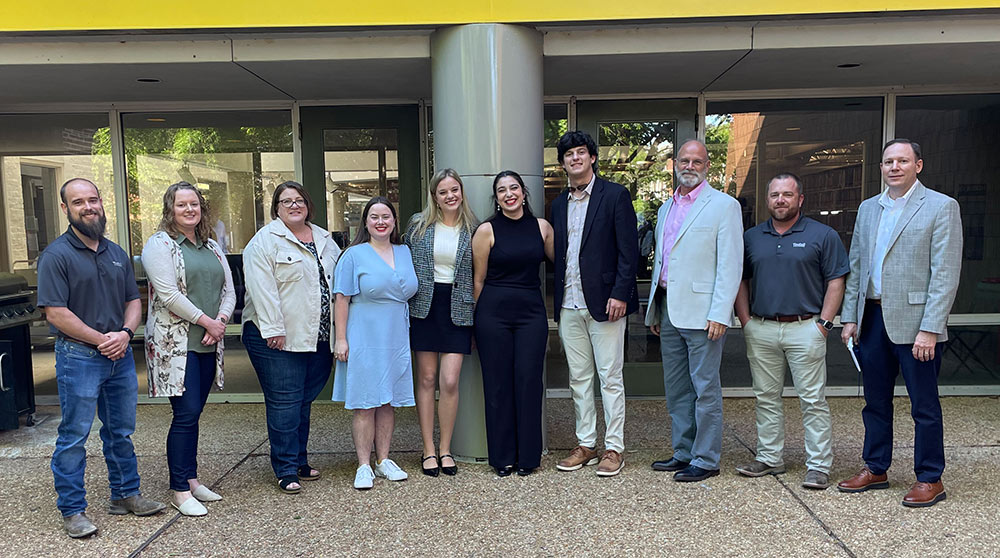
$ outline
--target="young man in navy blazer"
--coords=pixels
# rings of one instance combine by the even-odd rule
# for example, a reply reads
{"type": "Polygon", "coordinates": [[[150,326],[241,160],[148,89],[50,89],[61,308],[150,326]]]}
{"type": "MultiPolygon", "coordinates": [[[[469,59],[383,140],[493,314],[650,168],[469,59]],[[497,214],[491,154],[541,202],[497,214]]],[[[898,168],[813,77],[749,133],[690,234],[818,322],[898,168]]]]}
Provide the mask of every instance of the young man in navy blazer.
{"type": "Polygon", "coordinates": [[[569,378],[574,404],[578,446],[556,466],[561,471],[574,471],[598,463],[597,476],[616,476],[623,468],[625,403],[623,377],[624,350],[627,316],[638,309],[636,278],[639,258],[637,221],[628,189],[596,176],[598,151],[594,140],[585,132],[573,131],[563,135],[557,146],[558,159],[568,175],[569,187],[551,203],[551,215],[555,236],[554,312],[569,368],[569,378]],[[594,382],[595,370],[600,379],[606,429],[604,453],[598,453],[594,382]]]}

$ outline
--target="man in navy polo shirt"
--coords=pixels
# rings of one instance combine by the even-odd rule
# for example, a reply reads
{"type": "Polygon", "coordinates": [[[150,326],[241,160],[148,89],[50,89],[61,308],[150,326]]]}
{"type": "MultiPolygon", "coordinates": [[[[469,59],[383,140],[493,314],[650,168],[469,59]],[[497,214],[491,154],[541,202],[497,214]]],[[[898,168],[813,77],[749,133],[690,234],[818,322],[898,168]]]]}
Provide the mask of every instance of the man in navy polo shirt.
{"type": "Polygon", "coordinates": [[[790,368],[803,416],[807,471],[802,486],[813,489],[827,489],[833,459],[830,410],[825,398],[826,370],[826,338],[843,299],[846,276],[850,270],[848,256],[838,234],[828,226],[801,215],[800,210],[804,198],[800,179],[792,173],[782,173],[773,178],[768,187],[767,206],[772,218],[744,232],[745,255],[744,274],[735,304],[736,314],[742,324],[756,397],[756,423],[758,434],[756,459],[735,469],[743,475],[753,477],[786,472],[783,458],[784,434],[782,394],[786,369],[790,368]]]}
{"type": "Polygon", "coordinates": [[[102,236],[107,222],[98,188],[90,180],[75,178],[66,182],[60,190],[61,206],[70,223],[68,230],[45,249],[38,263],[38,306],[43,307],[52,331],[56,336],[56,373],[62,417],[51,463],[59,508],[64,518],[64,527],[70,537],[79,538],[94,534],[98,529],[84,513],[87,507],[84,479],[86,460],[85,446],[96,412],[102,421],[100,433],[109,474],[111,498],[108,513],[118,515],[132,513],[138,516],[152,515],[164,509],[164,504],[142,497],[136,457],[130,437],[135,428],[138,385],[130,341],[141,317],[141,304],[130,259],[122,248],[102,236]]]}

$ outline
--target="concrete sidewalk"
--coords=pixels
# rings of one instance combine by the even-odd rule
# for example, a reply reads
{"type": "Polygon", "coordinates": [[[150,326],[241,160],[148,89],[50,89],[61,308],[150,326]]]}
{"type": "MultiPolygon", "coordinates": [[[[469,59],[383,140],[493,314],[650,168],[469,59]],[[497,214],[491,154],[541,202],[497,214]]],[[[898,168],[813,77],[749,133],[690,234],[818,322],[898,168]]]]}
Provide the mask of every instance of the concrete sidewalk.
{"type": "MultiPolygon", "coordinates": [[[[734,473],[735,464],[752,459],[755,440],[753,400],[726,399],[722,474],[703,483],[682,484],[650,469],[652,460],[668,457],[669,418],[662,401],[628,401],[626,426],[627,466],[620,476],[601,480],[591,467],[572,473],[557,472],[553,465],[575,444],[571,401],[548,400],[549,453],[535,476],[499,479],[488,466],[460,464],[457,477],[428,478],[419,473],[420,439],[414,409],[399,410],[392,457],[411,475],[408,481],[394,484],[377,478],[374,490],[358,493],[351,485],[356,464],[350,433],[350,414],[335,404],[314,405],[310,463],[324,473],[297,495],[280,494],[270,469],[263,404],[215,404],[207,406],[201,422],[200,478],[223,496],[203,519],[182,517],[173,510],[150,518],[107,515],[108,490],[97,421],[88,444],[87,483],[90,517],[101,529],[95,537],[76,541],[65,536],[56,506],[49,463],[59,419],[59,408],[38,408],[38,426],[0,433],[0,556],[170,556],[503,556],[858,556],[994,556],[1000,554],[1000,509],[996,487],[1000,481],[1000,405],[996,397],[943,399],[947,466],[944,479],[949,499],[929,509],[905,509],[899,503],[912,481],[912,423],[906,398],[896,400],[896,461],[889,473],[891,489],[852,495],[799,488],[805,472],[798,401],[786,398],[786,474],[749,480],[734,473]]],[[[172,411],[168,405],[142,405],[139,409],[135,442],[145,495],[164,501],[169,498],[164,442],[172,411]]],[[[861,465],[861,399],[830,399],[834,415],[835,481],[853,474],[861,465]]]]}

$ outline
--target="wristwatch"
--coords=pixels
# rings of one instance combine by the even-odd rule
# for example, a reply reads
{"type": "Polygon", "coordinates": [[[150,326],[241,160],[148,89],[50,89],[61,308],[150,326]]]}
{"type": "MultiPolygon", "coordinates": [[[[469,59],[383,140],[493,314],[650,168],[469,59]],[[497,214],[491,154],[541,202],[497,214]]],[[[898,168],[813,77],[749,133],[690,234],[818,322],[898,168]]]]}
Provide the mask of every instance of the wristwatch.
{"type": "Polygon", "coordinates": [[[122,327],[121,330],[122,331],[126,332],[129,336],[129,340],[132,341],[135,335],[135,334],[130,328],[126,327],[122,327]]]}
{"type": "Polygon", "coordinates": [[[825,320],[821,318],[818,318],[817,321],[823,328],[829,331],[833,329],[834,325],[835,324],[831,321],[825,320]]]}

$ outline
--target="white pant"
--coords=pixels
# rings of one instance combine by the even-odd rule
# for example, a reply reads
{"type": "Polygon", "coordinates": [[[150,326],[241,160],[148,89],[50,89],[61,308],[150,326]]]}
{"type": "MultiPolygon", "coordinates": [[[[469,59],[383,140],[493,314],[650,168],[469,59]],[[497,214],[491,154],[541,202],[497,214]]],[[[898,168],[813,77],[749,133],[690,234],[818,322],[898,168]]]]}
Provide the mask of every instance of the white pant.
{"type": "Polygon", "coordinates": [[[783,466],[784,424],[782,395],[785,373],[790,367],[793,383],[799,398],[802,413],[807,468],[829,474],[833,459],[831,414],[825,396],[826,372],[826,339],[814,319],[782,323],[753,317],[743,329],[756,397],[756,423],[758,435],[757,460],[772,466],[783,466]]]}
{"type": "Polygon", "coordinates": [[[579,444],[586,447],[597,447],[597,425],[594,386],[595,371],[599,374],[606,427],[605,448],[622,453],[624,449],[625,398],[623,377],[624,345],[627,317],[614,321],[597,322],[586,309],[564,309],[560,310],[559,333],[566,355],[569,371],[569,383],[574,403],[577,439],[579,444]]]}

